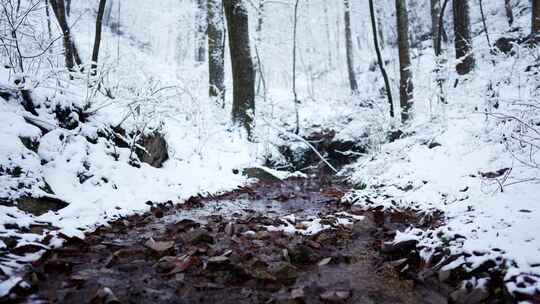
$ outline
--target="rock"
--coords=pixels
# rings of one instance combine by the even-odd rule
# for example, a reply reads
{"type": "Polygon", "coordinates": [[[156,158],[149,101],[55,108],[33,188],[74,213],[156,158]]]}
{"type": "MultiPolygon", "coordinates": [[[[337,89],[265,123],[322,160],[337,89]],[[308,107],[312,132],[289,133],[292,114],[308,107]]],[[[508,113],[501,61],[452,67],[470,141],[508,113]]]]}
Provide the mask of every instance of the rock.
{"type": "Polygon", "coordinates": [[[303,299],[305,297],[305,293],[303,289],[303,288],[292,289],[290,296],[290,299],[303,299]]]}
{"type": "Polygon", "coordinates": [[[195,220],[187,219],[183,219],[178,222],[172,225],[174,228],[175,233],[188,231],[190,229],[194,228],[198,228],[200,227],[200,223],[193,221],[195,220]]]}
{"type": "Polygon", "coordinates": [[[243,175],[245,175],[249,178],[255,178],[259,180],[260,182],[267,183],[280,182],[283,180],[282,179],[275,175],[264,167],[250,167],[252,168],[247,168],[243,169],[243,175]]]}
{"type": "Polygon", "coordinates": [[[57,211],[62,209],[70,205],[66,202],[54,197],[43,196],[38,198],[30,197],[22,197],[17,200],[17,207],[18,209],[36,216],[42,215],[50,211],[57,211]]]}
{"type": "Polygon", "coordinates": [[[20,136],[19,138],[22,144],[28,149],[37,153],[39,146],[39,142],[36,138],[30,137],[24,137],[20,136]]]}
{"type": "Polygon", "coordinates": [[[95,296],[91,299],[90,304],[119,304],[121,303],[114,294],[111,289],[107,287],[103,287],[96,292],[95,296]]]}
{"type": "Polygon", "coordinates": [[[431,149],[441,146],[442,146],[441,144],[435,141],[431,141],[428,145],[428,148],[431,149]]]}
{"type": "Polygon", "coordinates": [[[407,240],[395,243],[396,242],[387,242],[383,243],[381,250],[382,252],[387,254],[402,253],[406,253],[416,248],[418,241],[413,239],[411,240],[407,240]]]}
{"type": "Polygon", "coordinates": [[[500,51],[505,54],[509,55],[513,55],[516,53],[513,49],[515,44],[519,43],[519,41],[517,38],[507,37],[500,37],[495,43],[495,47],[500,51]]]}
{"type": "Polygon", "coordinates": [[[489,297],[488,291],[483,288],[474,288],[469,291],[465,288],[460,288],[450,294],[450,298],[454,303],[459,304],[477,304],[481,303],[489,297]]]}
{"type": "Polygon", "coordinates": [[[377,227],[375,223],[371,218],[366,216],[363,220],[358,221],[354,222],[352,230],[353,235],[357,235],[370,234],[376,231],[377,227]]]}
{"type": "Polygon", "coordinates": [[[442,269],[437,272],[437,276],[440,282],[444,282],[448,280],[451,276],[452,271],[448,269],[449,270],[444,270],[442,269]]]}
{"type": "Polygon", "coordinates": [[[278,262],[278,263],[270,265],[269,269],[270,273],[280,281],[292,283],[291,281],[294,281],[300,274],[298,268],[289,263],[285,262],[278,262]]]}
{"type": "Polygon", "coordinates": [[[320,259],[319,255],[315,252],[312,248],[302,244],[298,244],[288,249],[288,252],[291,262],[295,264],[310,264],[318,262],[320,259]]]}
{"type": "Polygon", "coordinates": [[[19,98],[19,95],[17,90],[7,87],[2,85],[1,87],[0,85],[0,98],[4,99],[5,101],[16,100],[19,98]]]}
{"type": "Polygon", "coordinates": [[[17,246],[19,237],[13,236],[6,237],[2,236],[0,236],[0,241],[1,241],[5,244],[8,249],[12,249],[16,247],[17,246]]]}
{"type": "Polygon", "coordinates": [[[159,254],[162,254],[166,252],[172,251],[174,246],[174,241],[156,241],[152,238],[151,238],[147,241],[146,241],[144,245],[159,254]]]}
{"type": "Polygon", "coordinates": [[[150,165],[157,168],[161,168],[164,162],[169,159],[168,150],[168,146],[166,141],[163,135],[158,132],[153,132],[153,133],[145,135],[139,140],[138,144],[145,149],[137,148],[135,152],[140,160],[150,165]]]}
{"type": "Polygon", "coordinates": [[[327,291],[320,295],[320,299],[327,302],[336,303],[342,303],[346,301],[351,295],[351,291],[327,291]]]}
{"type": "Polygon", "coordinates": [[[214,243],[214,239],[209,233],[209,232],[203,229],[196,229],[194,230],[188,231],[184,236],[184,241],[188,243],[193,244],[207,243],[212,244],[214,243]]]}
{"type": "Polygon", "coordinates": [[[404,132],[403,131],[398,129],[399,130],[395,130],[389,131],[387,137],[389,142],[393,142],[401,138],[404,134],[404,132]]]}

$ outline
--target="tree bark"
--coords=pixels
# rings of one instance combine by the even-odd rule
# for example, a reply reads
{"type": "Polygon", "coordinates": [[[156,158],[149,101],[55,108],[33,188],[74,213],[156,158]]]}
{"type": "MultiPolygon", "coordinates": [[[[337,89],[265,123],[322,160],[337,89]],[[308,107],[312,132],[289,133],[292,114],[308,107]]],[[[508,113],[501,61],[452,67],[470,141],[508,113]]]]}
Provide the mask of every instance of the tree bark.
{"type": "Polygon", "coordinates": [[[408,14],[405,0],[395,0],[397,21],[397,28],[400,74],[400,95],[401,117],[402,122],[407,121],[410,117],[410,111],[412,106],[413,92],[413,87],[410,55],[409,42],[409,37],[408,14]]]}
{"type": "Polygon", "coordinates": [[[540,41],[539,33],[540,35],[540,0],[532,0],[532,18],[531,33],[531,37],[535,43],[540,41]]]}
{"type": "Polygon", "coordinates": [[[346,54],[348,74],[350,88],[353,94],[358,91],[358,86],[355,75],[354,69],[353,46],[351,29],[350,10],[350,4],[349,0],[344,0],[345,11],[344,14],[345,34],[346,50],[346,54]]]}
{"type": "Polygon", "coordinates": [[[64,52],[65,62],[66,68],[70,71],[74,71],[74,45],[72,42],[70,30],[66,17],[66,13],[65,4],[64,0],[48,0],[52,8],[53,12],[62,31],[63,39],[64,52]]]}
{"type": "Polygon", "coordinates": [[[249,139],[252,140],[252,131],[254,122],[255,100],[255,75],[250,48],[249,33],[248,12],[241,0],[224,0],[224,9],[227,22],[233,81],[233,96],[232,119],[234,124],[244,127],[248,134],[249,139]]]}
{"type": "Polygon", "coordinates": [[[378,40],[377,29],[377,23],[375,14],[374,9],[373,0],[369,0],[370,17],[371,21],[373,41],[377,56],[378,60],[378,64],[384,81],[389,105],[390,109],[390,116],[394,118],[394,108],[391,89],[387,73],[385,69],[384,64],[382,57],[378,40]]]}
{"type": "Polygon", "coordinates": [[[197,12],[196,16],[197,36],[197,44],[195,60],[200,63],[204,62],[206,58],[206,54],[207,50],[206,51],[207,29],[207,18],[204,17],[207,12],[207,5],[204,0],[197,0],[197,12]]]}
{"type": "Polygon", "coordinates": [[[224,47],[225,35],[223,9],[223,5],[221,0],[208,0],[207,5],[207,10],[208,52],[209,84],[209,96],[219,98],[223,105],[225,88],[224,83],[224,58],[225,52],[224,47]]]}
{"type": "Polygon", "coordinates": [[[514,18],[512,4],[512,0],[505,0],[505,7],[506,15],[509,26],[510,27],[512,27],[513,26],[514,18]]]}
{"type": "Polygon", "coordinates": [[[465,75],[469,73],[474,69],[475,61],[473,53],[470,28],[469,5],[468,0],[453,0],[454,27],[455,37],[455,54],[458,61],[456,65],[456,70],[459,75],[465,75]]]}
{"type": "Polygon", "coordinates": [[[96,75],[97,71],[97,65],[99,54],[101,39],[102,27],[102,23],[106,5],[106,0],[100,0],[96,19],[96,27],[94,43],[92,55],[92,59],[91,70],[92,75],[96,75]]]}
{"type": "Polygon", "coordinates": [[[299,121],[299,109],[298,109],[300,101],[297,92],[296,80],[297,46],[297,36],[298,14],[299,0],[296,0],[294,5],[293,28],[293,54],[292,59],[293,63],[292,72],[293,76],[292,83],[292,88],[294,100],[295,116],[295,128],[294,133],[299,135],[299,128],[300,130],[299,121]]]}
{"type": "MultiPolygon", "coordinates": [[[[439,20],[441,13],[441,1],[439,0],[431,0],[430,2],[431,14],[431,30],[433,45],[434,49],[438,48],[437,47],[439,32],[441,32],[442,37],[446,43],[447,37],[444,28],[441,27],[441,23],[440,24],[439,20]]],[[[443,26],[445,24],[443,23],[442,23],[443,26]]]]}

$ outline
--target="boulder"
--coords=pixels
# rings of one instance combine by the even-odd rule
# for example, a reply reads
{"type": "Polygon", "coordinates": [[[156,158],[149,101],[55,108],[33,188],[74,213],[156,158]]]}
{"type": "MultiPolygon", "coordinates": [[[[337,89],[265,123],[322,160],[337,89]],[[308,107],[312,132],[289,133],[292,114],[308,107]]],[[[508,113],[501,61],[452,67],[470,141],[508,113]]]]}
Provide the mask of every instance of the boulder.
{"type": "Polygon", "coordinates": [[[138,147],[136,150],[136,154],[141,161],[146,163],[152,166],[157,168],[161,168],[164,162],[169,159],[168,150],[168,145],[163,135],[158,132],[153,132],[153,133],[142,136],[138,143],[142,148],[138,147]]]}
{"type": "Polygon", "coordinates": [[[283,180],[282,179],[274,174],[269,170],[267,170],[263,167],[253,167],[249,168],[245,168],[242,173],[248,177],[249,178],[255,178],[259,180],[260,182],[267,183],[280,182],[283,180]]]}
{"type": "Polygon", "coordinates": [[[22,197],[17,200],[17,205],[16,205],[18,209],[36,216],[39,216],[46,213],[50,211],[57,211],[62,209],[68,206],[68,203],[60,199],[54,197],[46,196],[39,197],[35,198],[36,197],[25,196],[27,197],[22,197]]]}

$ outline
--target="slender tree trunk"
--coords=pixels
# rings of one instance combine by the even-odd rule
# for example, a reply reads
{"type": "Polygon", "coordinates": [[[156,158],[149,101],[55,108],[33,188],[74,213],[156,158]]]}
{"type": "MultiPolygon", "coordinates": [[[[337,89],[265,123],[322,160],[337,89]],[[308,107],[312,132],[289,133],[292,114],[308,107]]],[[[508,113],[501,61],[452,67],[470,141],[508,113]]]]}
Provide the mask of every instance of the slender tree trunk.
{"type": "Polygon", "coordinates": [[[446,59],[442,55],[442,48],[443,32],[444,16],[449,0],[444,0],[443,4],[439,12],[438,18],[438,32],[436,35],[435,53],[436,57],[435,68],[436,79],[438,90],[438,102],[445,104],[446,102],[444,92],[444,84],[445,80],[444,76],[442,72],[446,59]]]}
{"type": "Polygon", "coordinates": [[[70,71],[74,71],[74,56],[73,49],[74,51],[74,46],[72,42],[70,30],[66,17],[66,13],[64,0],[48,0],[52,8],[58,23],[62,31],[63,39],[64,52],[65,62],[66,68],[70,71]]]}
{"type": "Polygon", "coordinates": [[[248,137],[252,140],[252,131],[254,122],[255,102],[255,74],[250,50],[249,31],[248,12],[241,0],[224,0],[224,9],[227,22],[233,81],[233,96],[232,119],[234,124],[244,127],[248,133],[248,137]]]}
{"type": "Polygon", "coordinates": [[[298,12],[299,0],[296,0],[294,5],[293,36],[293,59],[292,57],[293,63],[293,79],[292,88],[294,100],[296,124],[294,133],[299,135],[299,128],[300,130],[299,121],[299,105],[300,101],[298,97],[296,83],[296,74],[297,52],[297,32],[298,12]]]}
{"type": "Polygon", "coordinates": [[[440,0],[431,0],[430,2],[431,14],[431,30],[433,45],[434,49],[436,48],[437,42],[437,38],[439,30],[438,29],[439,24],[438,19],[440,12],[440,0]]]}
{"type": "MultiPolygon", "coordinates": [[[[71,40],[72,45],[71,43],[73,57],[76,64],[77,65],[80,67],[83,63],[74,40],[72,38],[71,40]]],[[[81,68],[81,71],[83,71],[83,68],[81,68]]]]}
{"type": "Polygon", "coordinates": [[[532,0],[532,18],[531,33],[531,37],[535,43],[540,41],[540,36],[539,38],[540,32],[540,0],[532,0]]]}
{"type": "Polygon", "coordinates": [[[196,16],[197,34],[197,41],[196,54],[195,58],[196,62],[202,63],[205,61],[207,52],[206,48],[207,32],[207,18],[204,17],[207,12],[207,4],[204,2],[207,0],[197,0],[197,12],[196,16]]]}
{"type": "Polygon", "coordinates": [[[398,46],[400,71],[400,95],[401,117],[402,122],[407,121],[410,117],[410,111],[412,106],[413,92],[413,87],[410,55],[409,42],[409,37],[408,14],[405,0],[395,0],[397,21],[398,46]]]}
{"type": "MultiPolygon", "coordinates": [[[[47,0],[45,3],[45,10],[47,21],[47,25],[48,39],[51,40],[52,38],[52,31],[50,14],[49,7],[49,3],[47,0]]],[[[52,48],[50,48],[49,51],[52,51],[52,48]]]]}
{"type": "Polygon", "coordinates": [[[97,71],[97,65],[99,54],[101,39],[102,27],[102,23],[106,5],[106,0],[100,0],[96,19],[96,27],[94,43],[92,55],[92,59],[91,70],[92,75],[96,75],[97,71]]]}
{"type": "Polygon", "coordinates": [[[224,107],[224,94],[225,90],[224,81],[224,57],[225,53],[224,46],[225,35],[223,9],[223,2],[220,0],[208,0],[207,5],[207,19],[208,41],[208,57],[209,79],[209,96],[219,98],[224,107]]]}
{"type": "Polygon", "coordinates": [[[506,15],[509,26],[510,27],[512,27],[513,26],[514,18],[512,4],[512,0],[505,0],[505,7],[506,15]]]}
{"type": "Polygon", "coordinates": [[[257,25],[256,30],[259,35],[260,35],[263,26],[264,18],[265,0],[259,0],[258,6],[257,25]]]}
{"type": "Polygon", "coordinates": [[[327,47],[328,70],[331,70],[333,66],[332,46],[331,42],[330,29],[330,25],[328,13],[328,5],[327,1],[324,1],[324,8],[325,28],[325,33],[326,37],[327,47]]]}
{"type": "Polygon", "coordinates": [[[491,42],[489,34],[489,29],[488,31],[487,23],[484,11],[483,1],[481,0],[479,0],[479,5],[481,16],[481,18],[487,42],[489,48],[491,48],[491,42]]]}
{"type": "Polygon", "coordinates": [[[358,85],[356,81],[354,69],[353,46],[351,29],[350,10],[350,4],[349,0],[344,0],[345,11],[344,14],[345,33],[346,51],[347,64],[349,83],[352,93],[356,93],[358,90],[358,85]]]}
{"type": "Polygon", "coordinates": [[[66,12],[67,16],[70,16],[71,10],[71,0],[66,0],[66,12]]]}
{"type": "Polygon", "coordinates": [[[378,60],[378,63],[385,85],[388,101],[390,108],[390,116],[394,118],[394,108],[391,89],[389,79],[387,73],[385,69],[383,60],[379,45],[377,32],[377,28],[376,24],[377,24],[375,13],[374,11],[373,0],[369,0],[370,18],[371,19],[372,33],[375,48],[378,60]]]}
{"type": "Polygon", "coordinates": [[[459,75],[464,75],[469,73],[474,69],[475,61],[473,52],[470,28],[469,5],[468,0],[453,0],[454,25],[455,39],[455,54],[458,61],[456,65],[456,70],[459,75]]]}

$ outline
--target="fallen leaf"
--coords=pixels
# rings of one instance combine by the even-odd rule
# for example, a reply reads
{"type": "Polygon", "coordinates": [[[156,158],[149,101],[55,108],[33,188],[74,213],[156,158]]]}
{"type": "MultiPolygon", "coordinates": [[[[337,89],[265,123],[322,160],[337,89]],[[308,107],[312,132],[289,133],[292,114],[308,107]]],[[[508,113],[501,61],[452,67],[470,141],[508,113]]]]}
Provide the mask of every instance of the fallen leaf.
{"type": "Polygon", "coordinates": [[[318,264],[318,266],[323,266],[329,264],[332,259],[331,257],[329,257],[322,259],[318,264]]]}
{"type": "Polygon", "coordinates": [[[149,248],[159,253],[162,253],[169,250],[173,248],[174,244],[174,241],[156,241],[152,238],[150,238],[144,245],[149,248]]]}

